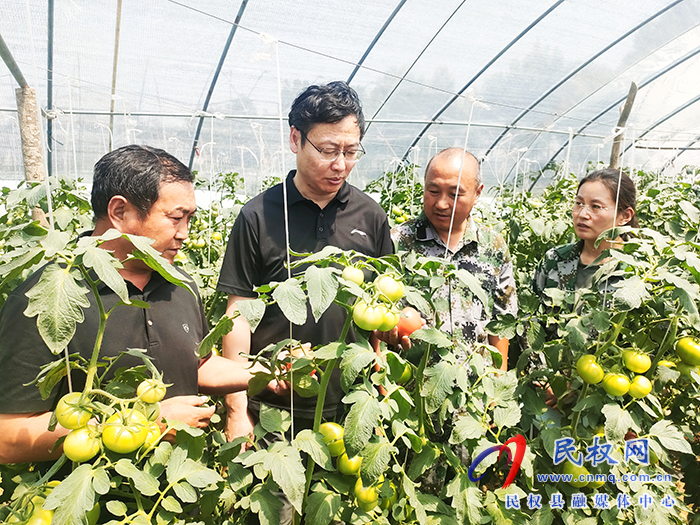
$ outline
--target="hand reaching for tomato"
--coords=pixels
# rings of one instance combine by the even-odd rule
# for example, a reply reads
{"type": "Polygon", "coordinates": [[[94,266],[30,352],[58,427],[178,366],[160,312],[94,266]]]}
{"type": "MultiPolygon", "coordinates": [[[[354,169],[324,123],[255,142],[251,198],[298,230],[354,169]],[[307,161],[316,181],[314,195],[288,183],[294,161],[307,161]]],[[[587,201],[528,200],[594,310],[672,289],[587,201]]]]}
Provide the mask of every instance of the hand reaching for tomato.
{"type": "Polygon", "coordinates": [[[208,398],[205,396],[188,395],[190,396],[178,396],[167,399],[161,402],[161,415],[166,418],[182,422],[190,426],[203,429],[207,427],[215,410],[215,406],[203,406],[208,398]]]}
{"type": "Polygon", "coordinates": [[[412,333],[421,328],[425,323],[418,311],[411,307],[405,307],[401,312],[397,326],[391,330],[383,332],[378,330],[375,333],[378,339],[394,346],[401,346],[402,349],[407,350],[411,348],[411,343],[409,337],[412,333]]]}

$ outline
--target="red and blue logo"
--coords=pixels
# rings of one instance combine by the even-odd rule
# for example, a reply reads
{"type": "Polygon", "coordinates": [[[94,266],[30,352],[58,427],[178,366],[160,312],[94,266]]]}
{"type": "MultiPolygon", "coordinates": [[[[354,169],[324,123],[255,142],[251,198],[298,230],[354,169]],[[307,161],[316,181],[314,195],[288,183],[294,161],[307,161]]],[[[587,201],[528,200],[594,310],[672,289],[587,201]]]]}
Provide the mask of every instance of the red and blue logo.
{"type": "Polygon", "coordinates": [[[502,488],[507,488],[514,480],[520,468],[527,447],[525,438],[521,433],[507,440],[503,445],[497,445],[489,448],[481,452],[472,462],[468,470],[468,477],[473,482],[477,482],[484,475],[474,478],[474,472],[477,466],[487,457],[495,452],[499,452],[499,462],[505,450],[508,463],[512,463],[508,474],[502,488]],[[516,446],[515,455],[513,455],[508,445],[513,442],[516,446]]]}

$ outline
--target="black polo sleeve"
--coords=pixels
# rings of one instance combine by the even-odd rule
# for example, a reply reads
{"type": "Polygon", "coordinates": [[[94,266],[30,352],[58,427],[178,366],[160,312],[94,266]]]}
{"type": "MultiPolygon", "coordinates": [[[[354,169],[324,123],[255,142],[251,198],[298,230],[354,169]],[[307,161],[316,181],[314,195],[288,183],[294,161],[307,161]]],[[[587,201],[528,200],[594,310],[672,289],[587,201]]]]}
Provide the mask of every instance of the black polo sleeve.
{"type": "Polygon", "coordinates": [[[243,297],[258,297],[253,289],[262,284],[260,273],[262,265],[260,254],[260,233],[248,216],[246,207],[244,207],[235,221],[230,234],[218,281],[217,289],[226,293],[243,297]]]}

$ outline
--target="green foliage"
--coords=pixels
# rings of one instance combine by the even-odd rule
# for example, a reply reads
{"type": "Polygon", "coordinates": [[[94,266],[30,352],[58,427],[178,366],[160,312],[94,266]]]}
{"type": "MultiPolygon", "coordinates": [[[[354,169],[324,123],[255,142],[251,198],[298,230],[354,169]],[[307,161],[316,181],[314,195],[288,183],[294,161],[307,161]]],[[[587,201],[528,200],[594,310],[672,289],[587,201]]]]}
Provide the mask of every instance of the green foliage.
{"type": "MultiPolygon", "coordinates": [[[[292,324],[318,318],[334,303],[350,311],[356,299],[373,300],[372,278],[387,272],[402,277],[406,289],[403,301],[418,308],[430,325],[413,333],[411,353],[401,355],[382,344],[376,351],[365,332],[355,328],[356,342],[345,341],[352,319],[348,316],[341,338],[299,354],[299,341],[278,341],[255,359],[270,370],[251,381],[250,392],[260,391],[271,379],[288,380],[299,395],[319,397],[313,429],[291,429],[291,414],[264,406],[252,439],[241,437],[227,444],[217,415],[207,433],[169,422],[178,432],[175,444],[162,441],[150,450],[123,456],[104,450],[91,462],[80,465],[47,497],[46,508],[55,508],[54,524],[78,523],[95,502],[101,503],[103,523],[243,523],[254,515],[262,523],[279,523],[280,490],[308,523],[454,524],[459,523],[684,523],[696,520],[700,473],[695,456],[700,452],[700,375],[688,377],[658,363],[662,359],[674,361],[674,342],[681,336],[699,337],[700,262],[698,236],[700,213],[696,186],[637,173],[639,229],[621,246],[608,251],[598,276],[619,275],[619,285],[604,296],[596,290],[550,291],[544,303],[530,289],[533,271],[549,248],[574,241],[570,210],[577,184],[572,174],[558,178],[540,194],[500,195],[491,208],[481,205],[478,219],[489,223],[508,240],[518,285],[520,314],[500,316],[488,329],[511,340],[511,370],[501,373],[489,364],[492,348],[478,348],[465,357],[463,346],[441,330],[432,303],[434,292],[447,278],[460,279],[478,298],[487,296],[476,279],[442,260],[403,253],[376,259],[330,247],[315,255],[293,254],[296,277],[260,288],[258,300],[243,302],[240,313],[255,329],[268,305],[276,303],[292,324]],[[397,486],[397,500],[364,512],[352,496],[356,478],[340,474],[318,430],[326,385],[336,369],[345,393],[344,443],[348,456],[362,455],[360,474],[364,486],[397,486]],[[617,477],[599,488],[574,488],[565,482],[543,481],[536,475],[560,472],[553,459],[556,438],[570,437],[580,453],[599,439],[612,445],[616,465],[601,463],[590,471],[617,477]],[[625,349],[649,354],[653,363],[646,375],[653,383],[652,393],[642,399],[609,396],[600,386],[583,383],[574,366],[581,355],[592,354],[606,371],[632,376],[621,357],[625,349]],[[506,470],[493,453],[480,463],[474,474],[486,476],[476,483],[468,477],[469,458],[518,434],[526,436],[528,449],[514,485],[502,490],[506,470]],[[631,432],[647,439],[658,461],[647,465],[623,461],[622,450],[631,432]],[[684,484],[623,479],[624,474],[656,476],[670,472],[683,475],[684,484]],[[360,285],[341,278],[342,267],[356,265],[373,277],[360,285]],[[593,493],[607,494],[613,506],[607,510],[592,506],[593,493]],[[571,508],[571,497],[578,492],[587,495],[588,509],[571,508]],[[623,510],[613,505],[618,494],[629,495],[633,505],[623,510]],[[542,496],[542,509],[529,509],[527,494],[542,496]],[[549,507],[552,493],[563,494],[564,509],[549,507]],[[408,358],[414,378],[398,384],[408,358]],[[283,434],[283,439],[267,447],[262,439],[271,433],[283,434]],[[656,503],[646,510],[636,503],[646,493],[656,503]],[[658,504],[667,495],[677,504],[670,510],[658,504]],[[510,494],[518,498],[520,509],[505,504],[510,494]]],[[[60,353],[81,317],[87,291],[101,280],[128,302],[118,263],[98,246],[112,237],[75,239],[75,234],[88,226],[90,207],[70,181],[53,181],[56,230],[50,232],[29,220],[33,206],[46,207],[39,186],[3,192],[4,216],[0,217],[0,299],[46,260],[59,263],[31,293],[27,315],[35,315],[49,345],[60,353]]],[[[244,200],[242,182],[238,174],[226,174],[211,185],[220,198],[198,212],[179,261],[199,286],[213,331],[200,347],[200,355],[209,354],[233,322],[224,316],[225,298],[214,290],[230,227],[244,200]]],[[[0,519],[28,519],[33,500],[60,464],[44,478],[22,465],[1,468],[0,519]]],[[[422,188],[414,165],[389,172],[369,186],[393,219],[421,211],[422,188]]],[[[136,239],[137,257],[182,286],[189,284],[141,240],[136,239]]],[[[109,414],[118,403],[130,402],[131,390],[116,396],[98,373],[95,384],[103,387],[94,405],[109,414]]],[[[66,367],[48,365],[37,382],[46,396],[65,373],[66,367]]],[[[148,364],[120,374],[122,388],[153,372],[148,364]]],[[[89,370],[92,364],[70,358],[70,367],[89,370]]],[[[378,488],[381,503],[390,489],[378,488]]]]}

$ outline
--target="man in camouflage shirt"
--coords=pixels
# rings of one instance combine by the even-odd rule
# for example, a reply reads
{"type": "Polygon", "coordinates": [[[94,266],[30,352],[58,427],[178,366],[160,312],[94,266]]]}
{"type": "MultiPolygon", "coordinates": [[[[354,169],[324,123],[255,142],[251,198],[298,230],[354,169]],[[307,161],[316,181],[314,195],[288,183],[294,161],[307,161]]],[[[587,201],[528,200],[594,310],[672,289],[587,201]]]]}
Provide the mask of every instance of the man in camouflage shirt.
{"type": "Polygon", "coordinates": [[[512,264],[507,246],[501,235],[469,216],[483,189],[477,159],[467,151],[457,148],[449,148],[433,156],[426,169],[424,195],[424,212],[417,218],[395,227],[391,233],[398,250],[413,251],[420,255],[445,259],[478,279],[488,296],[490,304],[484,305],[459,279],[452,279],[444,284],[433,297],[442,331],[452,334],[458,348],[466,347],[468,352],[477,343],[488,343],[497,348],[503,357],[501,368],[507,370],[508,340],[487,334],[484,327],[499,314],[517,314],[517,299],[512,264]]]}

